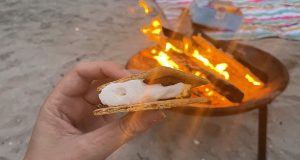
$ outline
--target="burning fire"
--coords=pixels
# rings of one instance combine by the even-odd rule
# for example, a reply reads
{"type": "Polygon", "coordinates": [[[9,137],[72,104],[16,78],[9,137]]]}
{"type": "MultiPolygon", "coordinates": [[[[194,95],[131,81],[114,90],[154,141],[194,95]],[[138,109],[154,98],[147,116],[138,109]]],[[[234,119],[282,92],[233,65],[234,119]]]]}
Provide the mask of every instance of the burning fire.
{"type": "Polygon", "coordinates": [[[175,47],[172,43],[168,42],[166,42],[165,47],[165,51],[168,52],[171,50],[176,51],[174,52],[182,53],[183,51],[175,47]]]}
{"type": "Polygon", "coordinates": [[[248,81],[252,83],[253,85],[258,86],[262,85],[262,83],[255,80],[254,79],[253,77],[248,74],[246,74],[245,77],[248,81]]]}
{"type": "Polygon", "coordinates": [[[152,9],[146,4],[144,0],[140,0],[139,2],[139,6],[143,8],[145,13],[147,14],[151,13],[152,9]]]}
{"type": "Polygon", "coordinates": [[[162,51],[160,51],[158,55],[153,57],[155,59],[159,62],[159,64],[163,66],[172,68],[177,69],[179,69],[179,66],[172,60],[170,58],[167,54],[162,51]]]}
{"type": "MultiPolygon", "coordinates": [[[[162,25],[160,17],[156,17],[158,18],[153,19],[150,25],[141,28],[141,32],[145,34],[149,39],[157,42],[157,46],[150,49],[149,53],[153,59],[157,61],[159,65],[190,72],[198,76],[205,77],[207,76],[201,72],[203,70],[207,71],[224,79],[224,80],[229,81],[234,84],[246,93],[250,88],[257,87],[262,87],[263,83],[253,74],[246,68],[225,53],[215,47],[203,38],[199,36],[190,37],[185,37],[180,41],[175,41],[170,39],[162,34],[162,25]],[[202,70],[192,69],[194,70],[187,69],[185,68],[187,64],[182,64],[172,57],[177,54],[180,54],[185,56],[198,64],[202,70]],[[195,45],[192,41],[198,43],[195,45]]],[[[207,96],[214,96],[217,94],[212,85],[203,89],[203,93],[207,96]]],[[[149,14],[152,10],[145,2],[144,0],[139,1],[139,5],[143,8],[145,13],[149,14]]],[[[220,99],[224,99],[222,96],[220,99]]]]}
{"type": "MultiPolygon", "coordinates": [[[[159,41],[160,39],[160,35],[162,31],[162,26],[160,20],[160,18],[158,17],[156,18],[152,21],[150,25],[146,26],[141,28],[141,32],[148,36],[148,38],[152,40],[159,41]]],[[[146,10],[145,11],[146,13],[146,10]]]]}
{"type": "Polygon", "coordinates": [[[229,73],[226,71],[225,71],[228,66],[226,63],[217,64],[215,67],[212,63],[211,64],[209,60],[201,55],[198,50],[194,50],[194,52],[192,56],[199,60],[206,66],[213,70],[214,70],[223,76],[224,76],[224,77],[227,81],[229,78],[229,73]]]}

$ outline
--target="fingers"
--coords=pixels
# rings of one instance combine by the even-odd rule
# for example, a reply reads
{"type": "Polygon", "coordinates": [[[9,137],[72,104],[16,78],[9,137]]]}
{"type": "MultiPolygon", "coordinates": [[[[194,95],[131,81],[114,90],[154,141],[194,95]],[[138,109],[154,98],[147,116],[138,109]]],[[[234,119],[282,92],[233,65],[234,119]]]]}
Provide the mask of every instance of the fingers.
{"type": "Polygon", "coordinates": [[[90,83],[94,80],[100,80],[106,78],[118,79],[123,77],[129,75],[130,73],[122,67],[111,62],[90,62],[88,63],[84,63],[80,64],[68,74],[66,76],[59,84],[56,89],[60,91],[63,93],[68,96],[76,96],[81,95],[86,92],[89,88],[90,83]]]}
{"type": "Polygon", "coordinates": [[[75,73],[76,71],[78,75],[87,81],[90,82],[97,79],[108,78],[118,79],[123,77],[129,74],[124,68],[119,65],[116,64],[111,62],[88,62],[90,63],[85,63],[79,64],[75,69],[75,73]]]}
{"type": "Polygon", "coordinates": [[[95,157],[90,157],[91,159],[96,157],[100,159],[104,159],[126,142],[150,128],[155,125],[161,122],[167,116],[161,111],[145,111],[143,112],[137,112],[129,114],[121,119],[105,126],[101,128],[89,133],[82,136],[80,141],[83,146],[82,146],[87,153],[85,154],[95,157]]]}

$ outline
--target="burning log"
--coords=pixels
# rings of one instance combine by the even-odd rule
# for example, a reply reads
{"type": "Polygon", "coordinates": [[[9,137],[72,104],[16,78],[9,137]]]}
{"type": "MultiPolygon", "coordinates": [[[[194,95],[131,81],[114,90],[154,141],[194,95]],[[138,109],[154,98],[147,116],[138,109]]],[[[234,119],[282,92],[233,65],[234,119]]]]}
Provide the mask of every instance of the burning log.
{"type": "Polygon", "coordinates": [[[254,66],[249,63],[248,62],[245,58],[244,54],[243,56],[244,51],[242,50],[238,50],[236,49],[238,44],[234,43],[230,43],[230,45],[225,46],[224,44],[216,43],[216,46],[220,46],[218,47],[226,49],[226,52],[230,53],[234,58],[236,60],[242,64],[242,65],[246,67],[253,73],[262,81],[265,83],[269,82],[268,81],[268,77],[266,73],[257,68],[257,66],[254,66]]]}
{"type": "Polygon", "coordinates": [[[162,44],[158,50],[168,53],[168,56],[173,60],[176,65],[170,66],[184,70],[181,62],[179,61],[186,60],[190,60],[185,63],[185,68],[189,68],[189,72],[193,70],[199,71],[205,74],[207,79],[210,80],[215,87],[216,91],[225,97],[232,102],[240,102],[244,99],[244,94],[243,90],[247,92],[247,88],[253,88],[253,86],[259,87],[262,83],[258,81],[256,77],[246,68],[229,56],[216,48],[211,44],[200,37],[188,38],[180,34],[176,34],[175,35],[173,31],[163,28],[164,33],[172,38],[161,38],[162,44]],[[211,60],[218,65],[214,65],[210,60],[211,60]],[[226,69],[229,65],[230,69],[226,71],[226,69]],[[189,47],[194,50],[193,51],[189,50],[189,47]],[[243,79],[239,76],[244,75],[243,79]]]}
{"type": "Polygon", "coordinates": [[[210,75],[211,76],[207,76],[207,77],[210,81],[215,87],[218,93],[219,93],[225,97],[232,102],[238,103],[242,102],[242,101],[244,97],[244,93],[239,89],[233,85],[231,84],[227,81],[222,80],[210,75]]]}
{"type": "Polygon", "coordinates": [[[216,62],[219,63],[223,62],[227,63],[230,69],[228,71],[231,75],[230,79],[237,85],[246,89],[252,87],[253,87],[253,85],[258,87],[263,85],[263,83],[247,68],[241,64],[233,58],[218,49],[210,43],[200,36],[199,36],[192,37],[198,45],[204,48],[201,53],[202,54],[208,59],[212,59],[216,62]],[[247,77],[248,74],[248,77],[252,77],[253,81],[250,81],[247,77]],[[244,78],[241,78],[242,75],[244,75],[244,78]],[[208,50],[207,51],[207,52],[204,51],[208,50]]]}
{"type": "MultiPolygon", "coordinates": [[[[249,69],[245,67],[233,58],[216,48],[211,44],[201,37],[199,36],[195,36],[191,38],[186,37],[180,33],[174,32],[164,28],[163,31],[166,35],[172,37],[170,41],[172,45],[177,45],[171,49],[176,52],[178,52],[173,54],[183,53],[198,60],[200,63],[205,65],[204,67],[209,68],[210,72],[214,72],[214,74],[219,74],[223,76],[222,78],[230,81],[240,88],[245,91],[252,87],[259,88],[263,86],[263,84],[249,69]],[[185,50],[185,48],[191,48],[195,50],[185,50]],[[183,41],[190,41],[189,43],[183,41]]],[[[166,43],[166,49],[168,44],[166,43]]],[[[259,74],[262,75],[264,74],[259,74]]]]}
{"type": "Polygon", "coordinates": [[[224,80],[219,76],[207,70],[207,66],[206,68],[205,66],[195,62],[194,60],[189,57],[183,54],[170,54],[171,59],[175,61],[182,69],[183,70],[188,70],[189,72],[198,71],[199,71],[204,74],[207,79],[212,83],[214,87],[217,92],[225,97],[232,102],[237,103],[239,103],[243,101],[244,95],[243,91],[242,91],[237,87],[233,84],[228,81],[224,80]]]}
{"type": "MultiPolygon", "coordinates": [[[[240,52],[236,51],[234,46],[226,46],[222,45],[207,35],[203,32],[198,30],[194,30],[196,31],[192,34],[197,35],[199,32],[203,38],[213,44],[214,44],[215,47],[224,49],[225,50],[233,56],[233,58],[249,69],[252,73],[254,73],[256,77],[259,77],[257,78],[265,83],[268,82],[268,77],[265,73],[258,69],[254,66],[250,65],[244,58],[244,57],[240,52]]],[[[165,36],[169,38],[173,39],[177,41],[181,41],[187,36],[181,33],[177,32],[176,32],[164,27],[162,27],[162,31],[165,36]]],[[[191,42],[196,46],[198,45],[199,47],[199,42],[198,42],[191,38],[191,42]]],[[[204,40],[200,41],[203,42],[203,41],[204,40]]],[[[252,76],[254,76],[253,74],[252,76]]]]}
{"type": "Polygon", "coordinates": [[[183,40],[184,36],[185,38],[186,36],[178,32],[173,31],[165,27],[162,27],[162,31],[165,36],[171,38],[171,39],[180,40],[180,41],[183,40]]]}
{"type": "MultiPolygon", "coordinates": [[[[243,55],[240,51],[236,50],[237,47],[238,49],[236,42],[226,43],[219,42],[213,39],[201,30],[204,30],[198,27],[197,25],[193,25],[194,32],[193,35],[197,35],[200,33],[203,38],[211,43],[217,48],[221,48],[232,55],[235,60],[236,60],[246,67],[253,73],[258,77],[258,79],[266,83],[268,82],[268,77],[266,73],[260,70],[255,66],[254,66],[247,62],[247,61],[243,55]]],[[[169,37],[172,33],[172,31],[168,29],[164,28],[163,27],[163,31],[164,35],[169,37]]],[[[179,40],[179,39],[183,39],[184,35],[181,34],[176,32],[172,34],[177,35],[173,37],[179,40]]],[[[208,29],[206,28],[205,30],[208,30],[209,28],[208,29]]]]}

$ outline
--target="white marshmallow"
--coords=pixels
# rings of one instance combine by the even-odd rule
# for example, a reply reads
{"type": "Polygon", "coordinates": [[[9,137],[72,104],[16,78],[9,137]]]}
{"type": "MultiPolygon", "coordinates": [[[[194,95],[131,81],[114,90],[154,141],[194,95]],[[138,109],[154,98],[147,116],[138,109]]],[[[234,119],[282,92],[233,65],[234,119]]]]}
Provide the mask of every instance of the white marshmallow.
{"type": "Polygon", "coordinates": [[[99,99],[101,100],[102,104],[110,106],[125,105],[147,102],[156,101],[161,99],[165,99],[174,98],[181,94],[181,93],[184,89],[185,85],[184,83],[178,83],[173,85],[167,86],[162,86],[161,84],[157,84],[149,85],[145,84],[142,79],[137,79],[139,80],[132,80],[120,83],[111,83],[104,88],[102,90],[100,94],[99,95],[99,99]]]}

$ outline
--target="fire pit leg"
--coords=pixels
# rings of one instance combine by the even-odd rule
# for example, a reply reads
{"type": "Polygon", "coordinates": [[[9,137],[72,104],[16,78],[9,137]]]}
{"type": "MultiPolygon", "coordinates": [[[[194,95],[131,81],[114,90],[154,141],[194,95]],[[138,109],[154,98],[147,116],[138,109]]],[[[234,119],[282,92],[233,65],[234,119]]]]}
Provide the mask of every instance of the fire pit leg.
{"type": "Polygon", "coordinates": [[[266,160],[266,146],[267,128],[267,123],[268,109],[266,104],[265,106],[263,106],[259,107],[259,114],[258,131],[258,160],[266,160]]]}

